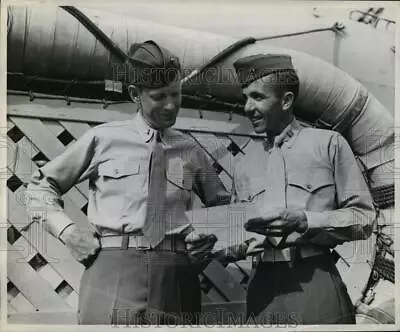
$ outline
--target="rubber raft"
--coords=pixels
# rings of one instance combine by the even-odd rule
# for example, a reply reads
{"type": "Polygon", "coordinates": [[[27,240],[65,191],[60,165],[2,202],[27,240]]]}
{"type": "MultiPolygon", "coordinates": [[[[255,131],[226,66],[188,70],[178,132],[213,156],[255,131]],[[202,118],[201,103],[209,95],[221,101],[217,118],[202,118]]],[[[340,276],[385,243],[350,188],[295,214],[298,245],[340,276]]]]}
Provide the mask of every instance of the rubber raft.
{"type": "MultiPolygon", "coordinates": [[[[262,53],[283,53],[291,55],[300,80],[300,89],[295,111],[297,118],[311,125],[339,131],[344,135],[365,171],[376,202],[383,207],[394,205],[394,129],[393,110],[389,110],[387,105],[392,105],[393,101],[386,101],[393,91],[393,66],[387,57],[392,57],[387,39],[377,36],[374,45],[370,45],[370,52],[361,52],[356,65],[346,71],[338,68],[345,63],[343,52],[324,57],[318,45],[310,43],[310,37],[304,40],[308,49],[302,51],[281,47],[283,39],[264,41],[253,40],[242,45],[185,82],[183,86],[183,106],[190,107],[200,104],[212,107],[213,102],[224,106],[223,111],[241,112],[243,105],[242,95],[232,63],[240,57],[262,53]],[[378,100],[367,87],[371,82],[386,87],[378,100]],[[369,68],[368,76],[363,75],[365,67],[369,68]],[[383,61],[376,63],[376,53],[383,61]],[[353,70],[357,79],[350,75],[353,70]]],[[[100,99],[127,99],[125,94],[108,87],[109,82],[113,82],[122,63],[112,52],[99,41],[99,36],[89,30],[78,19],[62,8],[40,5],[25,7],[17,6],[8,8],[8,42],[7,55],[8,89],[100,99]]],[[[131,44],[153,39],[180,57],[185,75],[189,75],[193,70],[203,67],[217,54],[239,41],[235,38],[217,35],[209,33],[182,29],[96,11],[81,10],[92,23],[125,53],[131,44]]],[[[323,32],[336,43],[340,40],[343,45],[352,42],[355,50],[362,39],[349,36],[350,29],[360,29],[347,23],[345,29],[346,37],[337,36],[341,32],[323,32]]],[[[373,28],[368,28],[369,36],[375,33],[373,28]]],[[[291,46],[289,39],[286,46],[291,46]]],[[[349,53],[350,58],[355,56],[349,53]]]]}

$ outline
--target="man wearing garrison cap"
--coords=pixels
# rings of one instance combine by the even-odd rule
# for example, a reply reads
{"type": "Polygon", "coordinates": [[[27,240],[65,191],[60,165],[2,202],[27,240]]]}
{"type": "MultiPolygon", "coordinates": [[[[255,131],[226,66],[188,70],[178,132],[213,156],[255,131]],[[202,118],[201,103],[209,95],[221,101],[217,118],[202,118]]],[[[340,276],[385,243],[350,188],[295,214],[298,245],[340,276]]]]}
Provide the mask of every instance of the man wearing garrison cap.
{"type": "Polygon", "coordinates": [[[331,250],[336,246],[345,242],[369,238],[376,215],[370,193],[350,147],[344,138],[337,132],[307,127],[300,124],[293,114],[295,102],[299,92],[299,80],[289,55],[276,54],[260,54],[239,59],[233,64],[246,101],[244,109],[260,139],[252,141],[244,150],[245,155],[235,164],[233,193],[236,201],[251,202],[258,206],[259,216],[248,220],[244,228],[259,239],[251,244],[246,254],[255,256],[255,270],[249,284],[247,298],[247,315],[249,323],[256,322],[275,324],[333,324],[356,323],[353,306],[344,284],[336,268],[331,250]]]}
{"type": "MultiPolygon", "coordinates": [[[[203,150],[187,136],[171,128],[175,123],[181,103],[181,70],[178,58],[169,51],[152,41],[132,45],[129,54],[127,92],[138,108],[138,112],[132,120],[106,123],[90,129],[63,153],[33,174],[28,190],[31,198],[28,211],[43,209],[46,213],[42,221],[47,223],[49,232],[62,241],[69,249],[74,257],[85,266],[79,291],[79,324],[184,324],[197,323],[201,309],[201,295],[197,269],[188,253],[207,246],[206,238],[195,233],[185,213],[192,203],[193,193],[197,194],[206,206],[229,203],[230,197],[203,150]],[[89,179],[88,203],[87,214],[90,228],[64,212],[60,196],[85,179],[89,179]]],[[[211,239],[211,246],[216,242],[211,239]]]]}

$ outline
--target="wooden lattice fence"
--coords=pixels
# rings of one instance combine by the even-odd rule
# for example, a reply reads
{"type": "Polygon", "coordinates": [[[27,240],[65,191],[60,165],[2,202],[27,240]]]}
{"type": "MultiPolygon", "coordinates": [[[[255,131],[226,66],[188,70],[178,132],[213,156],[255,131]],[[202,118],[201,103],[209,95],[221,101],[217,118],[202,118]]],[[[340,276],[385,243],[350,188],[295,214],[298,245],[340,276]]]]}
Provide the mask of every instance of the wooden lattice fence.
{"type": "MultiPolygon", "coordinates": [[[[53,159],[89,129],[98,124],[114,120],[128,119],[132,117],[132,105],[111,106],[106,111],[100,105],[77,105],[67,106],[58,101],[48,101],[28,102],[26,97],[8,96],[7,135],[8,154],[7,159],[8,223],[8,253],[7,276],[8,316],[9,322],[22,323],[76,323],[75,313],[77,309],[80,279],[84,268],[70,254],[67,248],[59,241],[43,230],[39,224],[31,222],[26,212],[25,191],[31,175],[43,163],[53,159]]],[[[228,118],[227,114],[217,115],[213,112],[200,113],[192,110],[182,110],[176,126],[180,130],[189,131],[198,142],[215,160],[214,165],[226,187],[230,190],[233,159],[250,138],[243,136],[228,135],[239,128],[247,125],[237,116],[228,118]]],[[[216,306],[230,306],[233,311],[243,311],[246,284],[248,280],[251,262],[247,260],[225,266],[216,261],[211,262],[200,275],[203,300],[203,311],[215,311],[216,306]]],[[[88,181],[74,187],[63,196],[65,212],[83,228],[89,227],[86,216],[87,206],[88,181]]],[[[194,208],[201,208],[201,203],[198,198],[194,204],[194,208]]],[[[228,226],[221,224],[222,229],[228,226]]]]}

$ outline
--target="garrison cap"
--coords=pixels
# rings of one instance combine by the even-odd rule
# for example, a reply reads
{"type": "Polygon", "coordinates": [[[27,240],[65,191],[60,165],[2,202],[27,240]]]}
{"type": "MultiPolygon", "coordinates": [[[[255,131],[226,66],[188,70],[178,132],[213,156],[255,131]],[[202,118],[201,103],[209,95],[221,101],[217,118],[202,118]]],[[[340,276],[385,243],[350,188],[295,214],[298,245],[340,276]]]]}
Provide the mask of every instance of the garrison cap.
{"type": "Polygon", "coordinates": [[[179,74],[181,71],[181,66],[178,57],[167,49],[160,46],[155,42],[151,40],[140,43],[131,45],[128,54],[130,63],[129,70],[129,83],[142,87],[153,88],[158,88],[166,86],[180,78],[179,74]]]}
{"type": "Polygon", "coordinates": [[[281,54],[258,54],[238,59],[233,65],[236,71],[239,82],[243,88],[262,77],[275,73],[280,73],[284,72],[293,74],[293,81],[291,78],[290,82],[277,82],[280,84],[293,84],[298,83],[298,78],[292,63],[291,57],[289,55],[281,54]]]}

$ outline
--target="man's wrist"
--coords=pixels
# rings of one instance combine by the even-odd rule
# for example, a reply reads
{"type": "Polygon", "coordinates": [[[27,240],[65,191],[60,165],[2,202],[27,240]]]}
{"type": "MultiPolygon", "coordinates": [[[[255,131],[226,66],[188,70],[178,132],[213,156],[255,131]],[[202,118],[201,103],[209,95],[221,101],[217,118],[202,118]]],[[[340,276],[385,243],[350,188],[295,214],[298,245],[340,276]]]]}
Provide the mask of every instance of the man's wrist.
{"type": "Polygon", "coordinates": [[[76,224],[72,222],[62,229],[58,236],[59,240],[65,244],[65,236],[74,230],[76,226],[76,224]]]}
{"type": "Polygon", "coordinates": [[[304,218],[300,219],[298,228],[297,232],[302,234],[306,233],[308,229],[308,222],[306,214],[303,211],[303,217],[304,218]]]}

